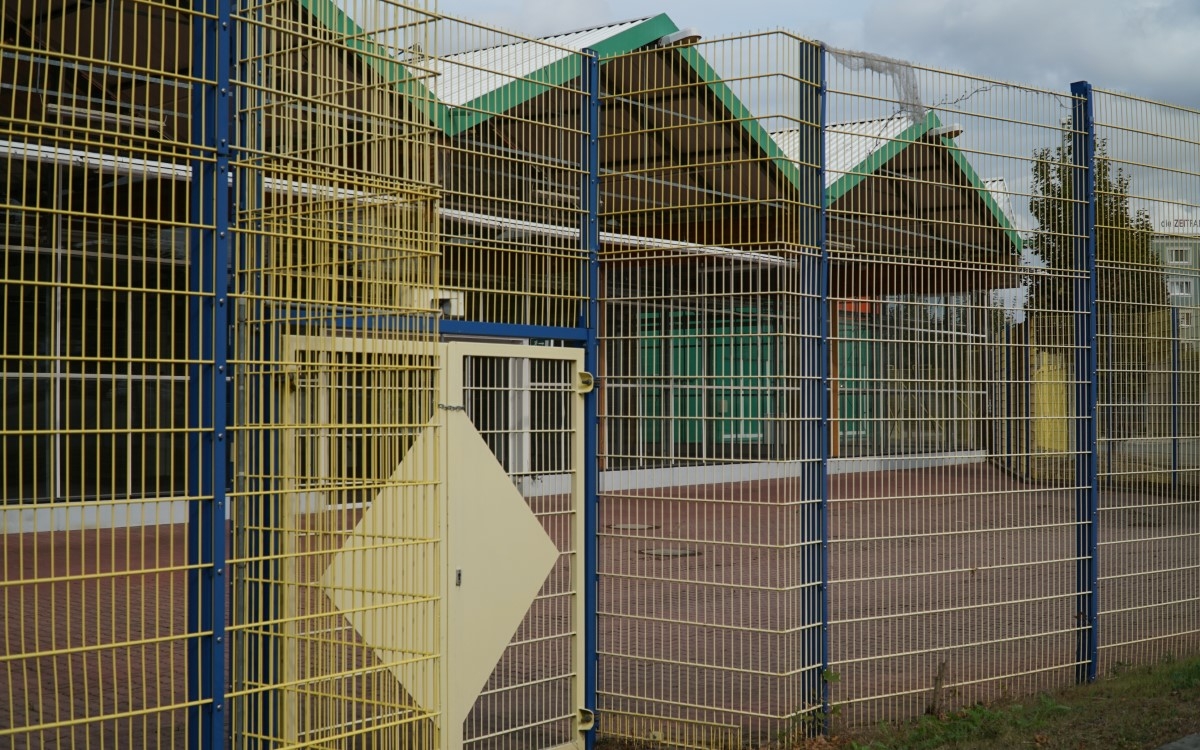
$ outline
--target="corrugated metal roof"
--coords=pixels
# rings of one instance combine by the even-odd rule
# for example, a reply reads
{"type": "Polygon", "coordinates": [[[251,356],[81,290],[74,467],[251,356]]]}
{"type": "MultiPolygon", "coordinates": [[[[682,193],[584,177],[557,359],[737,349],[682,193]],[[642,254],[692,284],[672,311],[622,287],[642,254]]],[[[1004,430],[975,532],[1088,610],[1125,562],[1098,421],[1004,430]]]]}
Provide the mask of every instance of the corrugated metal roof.
{"type": "Polygon", "coordinates": [[[885,119],[833,124],[827,126],[825,142],[827,186],[846,173],[852,171],[868,160],[870,156],[901,136],[904,131],[917,123],[904,114],[885,119]]]}
{"type": "Polygon", "coordinates": [[[650,19],[646,17],[594,28],[545,37],[543,43],[536,41],[521,41],[505,45],[448,55],[428,62],[428,68],[439,74],[431,83],[430,88],[441,101],[451,106],[463,106],[515,80],[529,76],[550,65],[567,58],[571,53],[566,50],[580,51],[593,47],[622,32],[650,19]]]}
{"type": "MultiPolygon", "coordinates": [[[[834,201],[851,185],[883,164],[869,164],[873,156],[890,147],[890,152],[879,157],[880,162],[886,161],[905,147],[909,141],[918,139],[940,123],[933,113],[920,123],[903,113],[885,118],[828,125],[825,134],[825,188],[830,191],[830,200],[834,201]]],[[[1023,244],[1016,228],[1012,197],[1003,179],[982,180],[960,151],[958,162],[969,180],[983,191],[981,195],[998,222],[1018,249],[1023,244]]],[[[789,129],[770,134],[786,158],[796,162],[801,161],[801,129],[789,129]]]]}
{"type": "MultiPolygon", "coordinates": [[[[442,103],[452,106],[462,106],[517,80],[530,76],[571,55],[570,50],[579,51],[597,46],[622,33],[660,16],[646,16],[624,21],[544,37],[540,40],[519,41],[429,58],[423,57],[427,50],[419,53],[421,67],[438,74],[428,81],[429,88],[442,103]]],[[[402,65],[408,52],[403,46],[405,35],[399,29],[416,20],[412,11],[375,0],[300,0],[328,26],[365,34],[370,53],[390,57],[402,65]]]]}
{"type": "Polygon", "coordinates": [[[988,190],[1004,217],[1013,228],[1017,226],[1012,200],[1012,196],[1004,178],[982,179],[983,187],[988,190]]]}
{"type": "Polygon", "coordinates": [[[403,57],[411,51],[404,46],[412,43],[413,36],[409,30],[415,23],[432,21],[432,17],[414,9],[378,0],[298,0],[300,4],[314,14],[321,23],[340,34],[353,35],[357,40],[352,44],[362,52],[403,63],[403,57]]]}
{"type": "MultiPolygon", "coordinates": [[[[855,171],[873,155],[901,136],[906,130],[917,123],[904,114],[885,119],[831,124],[827,126],[825,138],[826,164],[825,182],[827,188],[844,175],[855,171]]],[[[983,187],[991,194],[1004,218],[1008,220],[1010,226],[1015,226],[1012,198],[1004,178],[980,180],[983,187]]],[[[788,159],[800,161],[800,137],[802,130],[791,129],[771,134],[788,159]]]]}
{"type": "MultiPolygon", "coordinates": [[[[915,124],[908,116],[898,115],[890,118],[827,125],[825,136],[825,154],[826,160],[825,187],[829,187],[840,178],[868,160],[870,156],[898,138],[905,130],[915,124]]],[[[799,129],[789,129],[770,134],[785,156],[792,161],[802,161],[800,142],[803,131],[799,129]]]]}

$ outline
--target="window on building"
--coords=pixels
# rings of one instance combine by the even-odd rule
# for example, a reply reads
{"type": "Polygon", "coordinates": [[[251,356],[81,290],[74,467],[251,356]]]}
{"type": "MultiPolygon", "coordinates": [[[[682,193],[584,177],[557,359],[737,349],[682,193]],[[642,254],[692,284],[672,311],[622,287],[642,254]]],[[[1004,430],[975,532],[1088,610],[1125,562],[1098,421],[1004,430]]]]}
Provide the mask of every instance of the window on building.
{"type": "Polygon", "coordinates": [[[7,242],[1,286],[6,324],[0,373],[4,394],[2,443],[6,470],[0,501],[7,503],[73,501],[174,495],[185,490],[187,363],[187,231],[168,226],[180,186],[150,180],[124,187],[121,196],[144,211],[122,219],[103,209],[112,198],[109,177],[59,166],[15,161],[0,164],[0,174],[21,175],[5,184],[0,200],[7,242]]]}
{"type": "Polygon", "coordinates": [[[571,365],[568,361],[519,357],[468,356],[464,363],[464,399],[468,415],[500,463],[512,478],[565,474],[573,470],[573,455],[571,449],[571,418],[573,397],[571,365]]]}
{"type": "Polygon", "coordinates": [[[1167,283],[1168,292],[1171,296],[1178,297],[1188,297],[1192,296],[1194,288],[1194,283],[1192,279],[1170,279],[1167,283]]]}
{"type": "Polygon", "coordinates": [[[1180,328],[1191,328],[1194,324],[1193,310],[1181,310],[1178,315],[1178,319],[1180,328]]]}
{"type": "Polygon", "coordinates": [[[1175,265],[1183,265],[1190,264],[1191,260],[1191,252],[1192,248],[1188,245],[1182,244],[1175,244],[1173,245],[1168,245],[1166,249],[1166,259],[1168,263],[1175,265]]]}
{"type": "Polygon", "coordinates": [[[781,363],[786,361],[786,337],[780,335],[781,320],[775,311],[776,302],[764,297],[737,297],[717,304],[713,299],[681,300],[670,306],[612,305],[609,310],[613,340],[606,350],[608,376],[605,391],[610,422],[606,437],[611,468],[646,468],[668,465],[700,464],[727,459],[759,460],[783,455],[787,432],[797,424],[785,418],[786,406],[782,390],[781,363]]]}

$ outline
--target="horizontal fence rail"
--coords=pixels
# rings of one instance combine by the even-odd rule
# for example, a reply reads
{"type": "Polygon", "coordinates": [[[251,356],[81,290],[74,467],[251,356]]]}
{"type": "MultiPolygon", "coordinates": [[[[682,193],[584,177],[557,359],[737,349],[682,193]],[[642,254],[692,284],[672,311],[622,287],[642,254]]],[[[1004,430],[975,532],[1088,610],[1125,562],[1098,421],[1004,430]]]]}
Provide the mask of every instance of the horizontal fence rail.
{"type": "Polygon", "coordinates": [[[211,422],[190,419],[214,406],[189,384],[215,366],[211,353],[191,350],[189,340],[206,332],[194,312],[213,298],[190,261],[204,254],[197,242],[215,229],[215,211],[189,213],[188,176],[216,170],[216,143],[194,144],[189,119],[197,101],[211,99],[218,86],[216,66],[190,64],[216,49],[216,4],[178,5],[124,0],[102,6],[6,1],[0,21],[0,297],[3,301],[0,426],[4,460],[0,490],[0,628],[0,747],[157,747],[220,742],[201,716],[213,710],[213,626],[206,585],[217,573],[211,556],[192,555],[190,540],[217,499],[207,475],[217,461],[193,462],[191,449],[216,438],[211,422]]]}
{"type": "Polygon", "coordinates": [[[1098,439],[1096,455],[1100,497],[1100,582],[1101,668],[1107,671],[1124,664],[1143,664],[1167,657],[1195,653],[1200,646],[1200,515],[1200,320],[1200,112],[1122,94],[1095,92],[1096,247],[1098,298],[1098,439]]]}
{"type": "Polygon", "coordinates": [[[64,4],[12,0],[0,16],[0,298],[3,302],[0,515],[0,746],[582,750],[601,744],[715,750],[786,746],[828,730],[917,717],[1097,679],[1126,666],[1200,654],[1200,110],[1077,84],[1047,90],[827,47],[784,31],[703,40],[664,14],[535,38],[440,14],[429,3],[382,0],[202,0],[182,6],[139,0],[64,4]]]}
{"type": "Polygon", "coordinates": [[[830,477],[830,669],[839,677],[832,689],[840,720],[853,724],[900,719],[1071,683],[1081,657],[1077,645],[1091,627],[1078,613],[1076,531],[1089,523],[1077,511],[1079,445],[1075,426],[1089,417],[1075,408],[1084,349],[1077,339],[1091,316],[1086,300],[1086,227],[1075,219],[1087,166],[1074,160],[1073,96],[899,64],[855,53],[831,51],[828,72],[827,181],[831,352],[830,437],[834,461],[857,461],[857,470],[830,477]]]}
{"type": "Polygon", "coordinates": [[[784,32],[692,43],[669,44],[601,58],[600,245],[599,632],[601,733],[688,747],[738,747],[782,735],[801,735],[822,723],[824,650],[822,568],[824,517],[821,406],[823,363],[821,220],[821,51],[818,45],[784,32]]]}

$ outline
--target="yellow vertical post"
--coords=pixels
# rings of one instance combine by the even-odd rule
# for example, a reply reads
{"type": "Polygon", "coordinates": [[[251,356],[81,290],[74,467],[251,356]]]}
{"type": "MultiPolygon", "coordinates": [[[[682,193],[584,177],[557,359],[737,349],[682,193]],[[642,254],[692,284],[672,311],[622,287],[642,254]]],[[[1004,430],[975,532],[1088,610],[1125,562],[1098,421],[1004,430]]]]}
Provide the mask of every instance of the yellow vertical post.
{"type": "Polygon", "coordinates": [[[438,181],[435,148],[440,119],[428,62],[437,54],[436,16],[424,3],[322,2],[298,3],[245,2],[236,9],[234,179],[237,192],[233,278],[237,333],[231,363],[235,400],[231,545],[230,719],[233,746],[434,747],[438,733],[441,636],[439,471],[442,467],[436,415],[439,313],[427,291],[439,288],[438,181]]]}

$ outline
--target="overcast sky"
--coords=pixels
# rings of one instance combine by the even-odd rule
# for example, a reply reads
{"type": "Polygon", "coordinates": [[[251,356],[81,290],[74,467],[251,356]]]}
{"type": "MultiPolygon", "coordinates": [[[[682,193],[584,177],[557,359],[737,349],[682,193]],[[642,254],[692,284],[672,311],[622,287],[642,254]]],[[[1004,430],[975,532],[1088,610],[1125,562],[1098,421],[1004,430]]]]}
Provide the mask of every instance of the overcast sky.
{"type": "Polygon", "coordinates": [[[1200,108],[1200,0],[991,0],[833,0],[829,2],[766,0],[513,0],[440,0],[440,10],[537,36],[661,12],[667,12],[680,27],[694,27],[706,38],[782,27],[835,46],[867,51],[920,63],[1051,88],[1066,89],[1073,80],[1087,80],[1096,86],[1200,108]]]}

